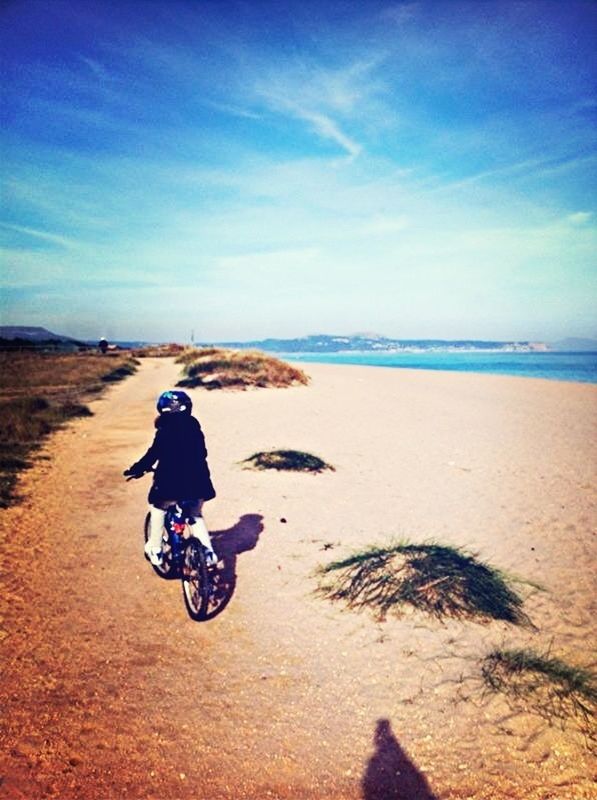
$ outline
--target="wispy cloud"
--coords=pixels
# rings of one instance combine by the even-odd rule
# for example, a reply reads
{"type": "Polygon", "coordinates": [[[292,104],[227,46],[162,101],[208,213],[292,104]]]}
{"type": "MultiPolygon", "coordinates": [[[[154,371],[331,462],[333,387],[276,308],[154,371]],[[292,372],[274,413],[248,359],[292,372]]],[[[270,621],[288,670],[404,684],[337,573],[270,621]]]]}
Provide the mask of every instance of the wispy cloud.
{"type": "Polygon", "coordinates": [[[102,80],[106,80],[110,77],[108,71],[101,63],[94,59],[81,55],[80,54],[79,58],[81,62],[87,66],[93,75],[93,76],[102,80]]]}
{"type": "Polygon", "coordinates": [[[365,223],[362,229],[362,233],[370,235],[385,235],[398,233],[403,231],[409,227],[410,221],[408,217],[404,215],[400,215],[392,217],[381,215],[377,215],[365,223]]]}
{"type": "Polygon", "coordinates": [[[320,138],[337,143],[352,159],[362,153],[364,144],[346,130],[347,126],[358,128],[367,127],[375,118],[375,114],[369,113],[376,100],[385,90],[385,85],[380,76],[379,69],[385,56],[377,54],[368,58],[363,58],[335,68],[324,68],[316,61],[287,64],[285,69],[277,70],[275,75],[257,73],[255,77],[255,94],[271,111],[288,116],[306,123],[320,138]]]}
{"type": "Polygon", "coordinates": [[[413,19],[417,15],[419,8],[419,2],[405,2],[403,3],[390,5],[383,9],[380,16],[384,21],[388,21],[400,26],[401,26],[413,19]]]}
{"type": "Polygon", "coordinates": [[[19,225],[8,223],[0,222],[0,227],[10,231],[57,245],[69,249],[73,248],[76,244],[76,241],[67,237],[45,231],[19,225]]]}
{"type": "Polygon", "coordinates": [[[320,257],[321,253],[318,247],[305,247],[298,249],[252,252],[235,256],[229,256],[218,259],[218,267],[225,270],[244,271],[251,279],[261,273],[271,277],[274,272],[285,272],[289,268],[300,268],[320,257]]]}
{"type": "Polygon", "coordinates": [[[247,119],[261,119],[262,115],[246,108],[222,102],[218,102],[207,99],[202,99],[202,104],[209,107],[226,114],[247,119]]]}
{"type": "Polygon", "coordinates": [[[314,131],[324,138],[335,142],[347,152],[350,157],[357,157],[362,150],[362,146],[352,139],[342,131],[336,122],[324,114],[318,112],[314,112],[297,106],[288,106],[289,110],[293,111],[296,117],[310,123],[314,131]]]}
{"type": "Polygon", "coordinates": [[[594,216],[593,212],[580,211],[571,214],[566,217],[566,221],[576,226],[582,226],[586,225],[591,222],[594,216]]]}
{"type": "Polygon", "coordinates": [[[530,176],[536,179],[564,171],[577,169],[588,163],[594,163],[597,159],[596,155],[584,156],[578,156],[574,154],[564,158],[557,156],[542,158],[534,158],[511,164],[504,164],[491,169],[480,172],[455,181],[451,181],[429,189],[429,193],[435,193],[453,191],[484,181],[490,181],[497,178],[520,177],[530,176]]]}

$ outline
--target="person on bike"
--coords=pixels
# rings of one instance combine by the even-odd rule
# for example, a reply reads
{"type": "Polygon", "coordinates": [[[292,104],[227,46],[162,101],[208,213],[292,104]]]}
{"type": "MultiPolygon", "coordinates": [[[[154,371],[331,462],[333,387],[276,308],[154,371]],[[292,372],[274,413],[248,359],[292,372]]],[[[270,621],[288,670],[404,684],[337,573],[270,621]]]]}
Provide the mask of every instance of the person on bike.
{"type": "Polygon", "coordinates": [[[191,415],[192,400],[185,392],[173,390],[164,392],[159,397],[157,403],[158,416],[155,421],[156,433],[152,444],[143,457],[125,471],[123,475],[138,478],[155,466],[153,482],[148,498],[150,505],[150,520],[149,537],[145,547],[145,554],[154,566],[160,566],[162,562],[162,535],[167,507],[181,501],[193,501],[190,512],[195,521],[190,524],[191,533],[206,547],[208,564],[216,564],[217,560],[208,531],[202,516],[202,507],[204,502],[216,496],[207,462],[207,453],[204,436],[199,421],[191,415]]]}

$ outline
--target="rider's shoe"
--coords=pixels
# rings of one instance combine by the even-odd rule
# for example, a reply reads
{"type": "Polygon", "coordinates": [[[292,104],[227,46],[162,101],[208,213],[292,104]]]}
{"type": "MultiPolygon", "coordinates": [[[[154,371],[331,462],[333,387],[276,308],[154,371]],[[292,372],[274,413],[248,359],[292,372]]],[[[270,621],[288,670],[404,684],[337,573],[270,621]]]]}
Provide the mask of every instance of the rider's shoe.
{"type": "Polygon", "coordinates": [[[162,566],[163,560],[163,555],[161,550],[155,550],[151,547],[149,542],[146,542],[144,549],[145,555],[153,566],[159,567],[162,566]]]}

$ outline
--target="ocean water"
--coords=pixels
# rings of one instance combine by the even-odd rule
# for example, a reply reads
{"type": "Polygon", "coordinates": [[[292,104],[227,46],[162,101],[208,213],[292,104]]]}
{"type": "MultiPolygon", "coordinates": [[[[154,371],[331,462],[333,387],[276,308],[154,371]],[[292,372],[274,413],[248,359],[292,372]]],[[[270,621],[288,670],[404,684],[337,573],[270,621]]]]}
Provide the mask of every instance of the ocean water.
{"type": "Polygon", "coordinates": [[[321,354],[299,353],[280,354],[289,361],[340,364],[350,364],[385,367],[499,374],[516,376],[588,383],[597,383],[597,352],[416,352],[400,353],[350,352],[321,354]]]}

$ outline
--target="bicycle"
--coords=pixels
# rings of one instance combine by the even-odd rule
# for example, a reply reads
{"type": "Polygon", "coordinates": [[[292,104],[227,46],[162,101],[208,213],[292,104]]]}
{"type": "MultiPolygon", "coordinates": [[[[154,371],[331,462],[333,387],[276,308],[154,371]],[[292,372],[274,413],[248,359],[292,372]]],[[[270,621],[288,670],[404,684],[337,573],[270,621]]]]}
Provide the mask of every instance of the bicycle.
{"type": "MultiPolygon", "coordinates": [[[[190,534],[189,524],[194,520],[188,509],[193,501],[183,501],[172,505],[166,510],[164,527],[162,535],[162,565],[152,565],[155,572],[161,577],[167,579],[181,578],[185,606],[191,618],[200,621],[208,619],[219,606],[218,579],[219,574],[217,565],[212,566],[208,565],[206,556],[207,552],[202,543],[190,534]]],[[[150,513],[147,513],[144,525],[144,539],[146,543],[149,536],[150,513]]]]}
{"type": "MultiPolygon", "coordinates": [[[[219,613],[229,600],[224,570],[219,568],[218,564],[208,565],[206,549],[198,539],[192,536],[189,526],[194,519],[193,515],[189,513],[189,507],[195,501],[182,501],[170,505],[166,511],[162,536],[162,565],[152,565],[155,572],[164,579],[181,579],[185,606],[191,618],[197,621],[207,620],[219,613]]],[[[147,542],[149,537],[150,514],[148,511],[144,524],[144,541],[147,542]]],[[[131,474],[127,469],[124,473],[128,481],[142,477],[142,474],[131,474]]]]}

